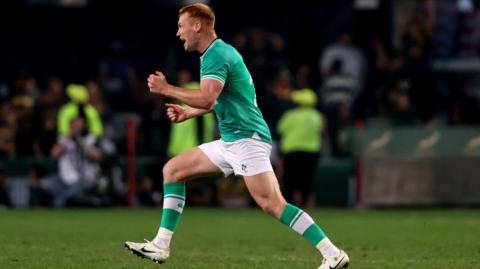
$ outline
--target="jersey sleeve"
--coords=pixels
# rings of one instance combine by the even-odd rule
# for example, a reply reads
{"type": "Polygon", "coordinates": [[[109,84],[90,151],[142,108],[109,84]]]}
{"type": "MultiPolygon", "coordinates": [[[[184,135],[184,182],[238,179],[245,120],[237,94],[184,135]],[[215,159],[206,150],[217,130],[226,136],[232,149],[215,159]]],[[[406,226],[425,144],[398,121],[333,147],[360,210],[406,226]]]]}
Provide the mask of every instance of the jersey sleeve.
{"type": "Polygon", "coordinates": [[[224,85],[227,77],[228,68],[229,64],[225,58],[218,55],[208,55],[210,56],[202,61],[201,68],[201,72],[200,81],[207,78],[216,80],[220,82],[224,85]]]}

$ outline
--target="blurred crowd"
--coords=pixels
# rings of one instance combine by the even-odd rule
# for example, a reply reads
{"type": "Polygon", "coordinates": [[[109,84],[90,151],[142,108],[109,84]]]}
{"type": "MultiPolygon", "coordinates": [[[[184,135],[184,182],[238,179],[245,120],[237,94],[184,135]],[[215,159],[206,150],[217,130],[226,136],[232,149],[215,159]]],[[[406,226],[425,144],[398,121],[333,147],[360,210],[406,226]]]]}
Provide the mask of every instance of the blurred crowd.
{"type": "MultiPolygon", "coordinates": [[[[412,9],[397,16],[394,25],[396,35],[386,37],[383,33],[373,33],[363,42],[358,42],[358,33],[347,25],[336,30],[333,39],[320,48],[316,59],[304,62],[294,61],[288,57],[289,41],[282,33],[259,27],[251,27],[238,33],[226,41],[234,45],[242,54],[255,82],[258,103],[270,127],[275,143],[272,159],[288,199],[307,206],[315,205],[311,180],[319,157],[350,157],[350,149],[340,140],[340,131],[348,127],[361,128],[365,126],[411,126],[426,127],[446,125],[480,125],[480,72],[453,72],[449,70],[436,70],[433,63],[453,57],[478,57],[480,52],[480,31],[477,26],[480,19],[480,12],[474,10],[453,18],[451,1],[419,1],[412,9]],[[468,40],[453,41],[461,35],[472,37],[468,40]],[[299,182],[298,175],[306,181],[299,182]]],[[[153,157],[154,161],[146,165],[138,179],[138,203],[142,205],[155,205],[161,203],[161,168],[165,160],[193,146],[219,137],[211,114],[172,127],[165,115],[164,102],[176,102],[149,93],[145,81],[149,71],[137,67],[134,60],[123,54],[121,41],[114,41],[111,46],[110,56],[97,62],[94,69],[72,79],[53,73],[39,77],[34,70],[19,67],[13,77],[0,81],[0,157],[3,163],[0,169],[0,204],[11,204],[7,190],[14,180],[9,180],[9,161],[22,162],[30,157],[36,160],[54,160],[54,169],[47,169],[41,165],[30,165],[23,178],[29,188],[28,205],[64,207],[70,205],[97,206],[126,205],[127,199],[125,163],[121,160],[127,153],[127,124],[133,122],[136,127],[136,155],[153,157]]],[[[244,205],[251,202],[244,195],[246,191],[240,180],[225,181],[213,178],[197,185],[191,184],[192,203],[206,205],[219,204],[227,206],[244,205]]],[[[198,87],[198,68],[193,60],[185,59],[185,64],[166,65],[167,79],[173,84],[189,88],[198,87]]]]}

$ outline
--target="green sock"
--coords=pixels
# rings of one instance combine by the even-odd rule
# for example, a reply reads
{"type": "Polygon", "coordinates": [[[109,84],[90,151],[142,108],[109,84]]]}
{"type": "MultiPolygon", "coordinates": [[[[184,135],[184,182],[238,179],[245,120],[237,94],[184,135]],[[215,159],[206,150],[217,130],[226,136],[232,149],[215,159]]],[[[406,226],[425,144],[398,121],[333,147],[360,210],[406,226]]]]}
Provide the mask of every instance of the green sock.
{"type": "Polygon", "coordinates": [[[179,220],[185,204],[185,182],[179,182],[177,183],[168,183],[164,184],[164,193],[163,210],[161,222],[160,227],[168,230],[174,233],[179,220]]]}
{"type": "Polygon", "coordinates": [[[312,244],[317,247],[317,245],[322,239],[327,238],[325,234],[321,229],[308,214],[297,207],[290,204],[287,204],[284,210],[281,215],[280,220],[283,224],[287,225],[298,233],[304,237],[312,244]]]}

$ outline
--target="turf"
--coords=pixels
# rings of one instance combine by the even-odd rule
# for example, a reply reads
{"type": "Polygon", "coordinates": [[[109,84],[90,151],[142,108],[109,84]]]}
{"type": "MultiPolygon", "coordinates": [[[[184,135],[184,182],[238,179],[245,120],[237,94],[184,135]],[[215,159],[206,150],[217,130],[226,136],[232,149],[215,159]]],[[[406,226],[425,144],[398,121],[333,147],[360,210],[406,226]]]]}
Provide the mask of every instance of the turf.
{"type": "MultiPolygon", "coordinates": [[[[159,265],[138,258],[123,248],[123,240],[140,241],[144,238],[151,239],[156,231],[160,217],[160,209],[37,210],[0,210],[0,268],[27,268],[163,268],[168,269],[209,268],[257,268],[268,269],[317,268],[322,258],[307,241],[273,219],[255,209],[218,209],[186,208],[173,243],[172,256],[166,264],[159,265]]],[[[317,209],[308,211],[320,224],[331,238],[335,242],[350,254],[352,269],[399,268],[445,269],[456,268],[480,268],[480,210],[351,210],[317,209]]]]}

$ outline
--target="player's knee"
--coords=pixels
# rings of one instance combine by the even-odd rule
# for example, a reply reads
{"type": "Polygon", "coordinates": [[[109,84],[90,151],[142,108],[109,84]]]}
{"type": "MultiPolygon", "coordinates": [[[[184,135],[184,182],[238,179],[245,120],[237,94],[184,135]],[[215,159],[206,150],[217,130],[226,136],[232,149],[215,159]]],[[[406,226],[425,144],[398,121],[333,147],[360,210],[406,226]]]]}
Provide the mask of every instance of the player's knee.
{"type": "Polygon", "coordinates": [[[164,183],[168,183],[177,182],[181,180],[180,175],[178,169],[175,168],[175,164],[174,166],[171,161],[168,161],[164,166],[162,171],[163,173],[163,179],[164,183]]]}
{"type": "Polygon", "coordinates": [[[262,210],[268,214],[273,216],[275,212],[275,205],[271,203],[266,202],[266,203],[261,204],[261,208],[264,209],[262,210]]]}
{"type": "Polygon", "coordinates": [[[283,210],[283,209],[285,206],[282,202],[282,201],[275,199],[263,199],[263,200],[259,202],[259,206],[261,207],[263,211],[272,216],[278,218],[283,210]]]}

